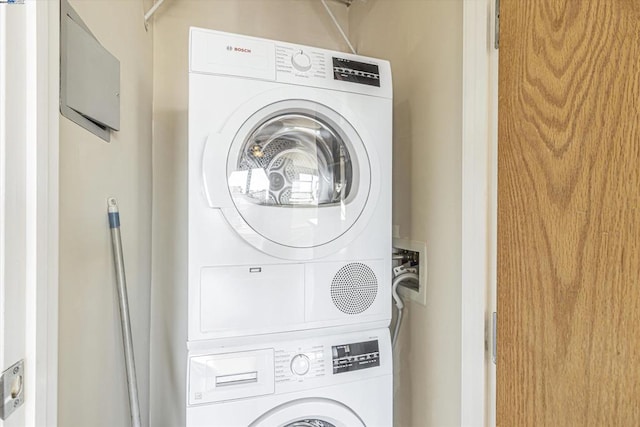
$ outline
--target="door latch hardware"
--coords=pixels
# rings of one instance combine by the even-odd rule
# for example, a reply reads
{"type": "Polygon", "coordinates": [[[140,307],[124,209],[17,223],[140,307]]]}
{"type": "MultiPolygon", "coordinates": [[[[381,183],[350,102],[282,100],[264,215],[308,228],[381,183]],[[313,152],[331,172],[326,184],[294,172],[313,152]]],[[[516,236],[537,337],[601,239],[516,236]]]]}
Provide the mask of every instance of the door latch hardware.
{"type": "Polygon", "coordinates": [[[5,420],[18,408],[24,403],[24,360],[20,360],[2,373],[0,377],[0,420],[5,420]]]}
{"type": "Polygon", "coordinates": [[[494,47],[497,51],[499,49],[500,29],[500,0],[495,0],[494,23],[494,47]]]}

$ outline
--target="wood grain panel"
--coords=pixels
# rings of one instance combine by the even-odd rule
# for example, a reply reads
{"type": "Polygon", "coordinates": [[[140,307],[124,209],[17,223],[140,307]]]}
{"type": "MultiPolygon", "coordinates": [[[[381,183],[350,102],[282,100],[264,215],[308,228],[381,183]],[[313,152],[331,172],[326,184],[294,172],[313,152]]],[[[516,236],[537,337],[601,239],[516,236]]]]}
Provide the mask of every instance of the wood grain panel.
{"type": "Polygon", "coordinates": [[[640,426],[640,0],[501,0],[498,179],[498,337],[497,420],[499,426],[640,426]]]}

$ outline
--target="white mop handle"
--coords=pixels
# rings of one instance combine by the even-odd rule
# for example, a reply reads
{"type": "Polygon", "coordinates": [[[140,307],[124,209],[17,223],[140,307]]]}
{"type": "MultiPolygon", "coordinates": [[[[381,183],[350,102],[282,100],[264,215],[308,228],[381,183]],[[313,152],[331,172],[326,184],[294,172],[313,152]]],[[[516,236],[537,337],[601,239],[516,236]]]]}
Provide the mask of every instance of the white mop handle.
{"type": "Polygon", "coordinates": [[[119,211],[115,198],[108,198],[108,214],[111,233],[116,276],[121,321],[125,358],[125,364],[131,416],[131,423],[132,427],[140,427],[141,423],[135,367],[133,344],[126,286],[126,282],[120,227],[119,211]]]}

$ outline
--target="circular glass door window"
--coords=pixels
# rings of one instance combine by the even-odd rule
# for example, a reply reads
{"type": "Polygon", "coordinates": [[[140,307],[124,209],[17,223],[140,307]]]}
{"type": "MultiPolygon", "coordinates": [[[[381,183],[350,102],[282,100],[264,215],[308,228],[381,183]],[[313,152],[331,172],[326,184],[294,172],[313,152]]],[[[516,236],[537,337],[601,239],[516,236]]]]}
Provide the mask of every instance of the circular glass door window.
{"type": "MultiPolygon", "coordinates": [[[[253,114],[236,133],[227,162],[227,184],[235,209],[235,214],[225,210],[225,214],[239,215],[248,228],[235,227],[247,241],[264,250],[265,246],[254,238],[256,234],[273,243],[290,248],[312,248],[337,240],[353,226],[364,211],[369,195],[371,179],[368,154],[358,134],[348,121],[335,111],[311,101],[291,100],[272,104],[253,114]]],[[[233,224],[239,223],[231,218],[233,224]]]]}
{"type": "Polygon", "coordinates": [[[260,205],[296,207],[332,205],[348,198],[353,182],[353,167],[348,149],[344,141],[329,124],[318,117],[297,113],[284,113],[271,118],[264,122],[247,137],[241,150],[236,170],[229,182],[231,192],[234,197],[245,197],[247,201],[260,205]]]}
{"type": "Polygon", "coordinates": [[[364,423],[360,417],[344,404],[335,400],[326,398],[302,398],[286,402],[272,409],[261,416],[249,425],[249,427],[365,427],[364,423]]]}
{"type": "Polygon", "coordinates": [[[318,419],[302,419],[288,424],[283,427],[336,427],[335,425],[329,422],[318,419]]]}

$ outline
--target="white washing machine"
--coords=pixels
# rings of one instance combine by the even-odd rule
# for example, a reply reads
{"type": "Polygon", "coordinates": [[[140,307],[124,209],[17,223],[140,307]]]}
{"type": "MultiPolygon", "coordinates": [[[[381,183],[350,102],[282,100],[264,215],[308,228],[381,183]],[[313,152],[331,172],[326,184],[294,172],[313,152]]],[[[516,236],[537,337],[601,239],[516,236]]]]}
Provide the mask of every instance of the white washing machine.
{"type": "Polygon", "coordinates": [[[188,239],[189,341],[365,323],[370,328],[387,326],[390,319],[392,112],[392,90],[390,64],[386,61],[298,45],[193,28],[190,33],[189,106],[189,172],[188,239]]]}
{"type": "Polygon", "coordinates": [[[388,329],[377,330],[292,340],[280,340],[231,346],[215,350],[191,350],[189,357],[187,406],[186,410],[187,426],[266,427],[392,427],[392,353],[388,329]]]}

